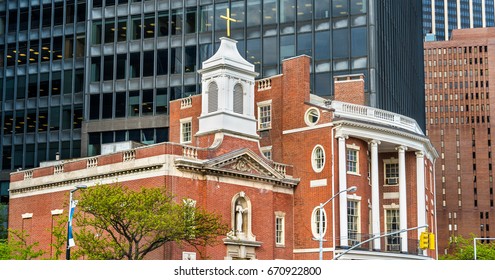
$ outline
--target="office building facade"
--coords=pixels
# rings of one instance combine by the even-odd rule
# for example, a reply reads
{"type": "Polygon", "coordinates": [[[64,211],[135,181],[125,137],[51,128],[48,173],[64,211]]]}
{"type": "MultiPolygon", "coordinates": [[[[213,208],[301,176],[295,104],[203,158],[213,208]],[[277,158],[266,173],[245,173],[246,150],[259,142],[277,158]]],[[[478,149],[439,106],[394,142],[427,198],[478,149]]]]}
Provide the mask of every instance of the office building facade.
{"type": "Polygon", "coordinates": [[[486,27],[494,26],[495,20],[495,15],[494,0],[423,0],[423,35],[426,36],[429,34],[434,35],[426,40],[449,40],[453,29],[460,29],[486,27]]]}
{"type": "Polygon", "coordinates": [[[495,27],[455,30],[450,41],[434,42],[426,42],[424,51],[427,124],[427,134],[440,155],[436,162],[436,179],[438,238],[439,254],[447,253],[450,242],[455,242],[460,235],[468,239],[472,233],[477,237],[488,238],[493,237],[489,230],[494,223],[494,217],[492,137],[494,129],[494,125],[490,109],[494,102],[494,96],[490,89],[493,84],[494,59],[493,55],[495,27]]]}
{"type": "Polygon", "coordinates": [[[413,117],[424,130],[424,102],[421,57],[421,1],[341,0],[254,0],[250,1],[174,0],[139,1],[135,0],[118,0],[32,1],[15,1],[0,1],[0,15],[1,25],[0,45],[1,125],[1,171],[2,190],[8,190],[8,173],[19,168],[37,167],[41,161],[55,159],[58,153],[61,159],[99,154],[102,144],[130,140],[151,144],[168,141],[169,111],[168,103],[172,100],[201,92],[197,68],[219,47],[219,38],[226,35],[226,21],[220,18],[230,8],[230,16],[237,21],[231,23],[231,37],[237,40],[240,54],[253,64],[260,78],[280,73],[281,60],[296,55],[306,54],[312,57],[310,81],[312,93],[327,98],[333,95],[333,75],[364,74],[367,105],[413,117]]]}

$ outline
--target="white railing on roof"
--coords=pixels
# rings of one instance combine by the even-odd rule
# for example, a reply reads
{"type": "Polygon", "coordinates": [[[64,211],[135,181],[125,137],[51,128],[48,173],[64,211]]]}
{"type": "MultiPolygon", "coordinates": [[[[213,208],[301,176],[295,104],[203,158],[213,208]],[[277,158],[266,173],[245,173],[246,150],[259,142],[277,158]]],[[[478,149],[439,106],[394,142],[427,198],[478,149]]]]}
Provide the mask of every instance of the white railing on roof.
{"type": "Polygon", "coordinates": [[[272,82],[271,78],[266,78],[258,81],[258,91],[261,91],[271,89],[271,82],[272,82]]]}
{"type": "Polygon", "coordinates": [[[192,97],[189,96],[189,97],[182,98],[181,101],[181,109],[186,108],[192,107],[192,97]]]}
{"type": "Polygon", "coordinates": [[[123,151],[123,162],[131,161],[135,159],[136,155],[136,154],[135,150],[125,150],[127,151],[123,151]]]}
{"type": "Polygon", "coordinates": [[[95,158],[91,158],[87,159],[87,168],[91,168],[99,166],[98,165],[98,158],[94,157],[95,158]]]}
{"type": "Polygon", "coordinates": [[[398,114],[392,112],[379,109],[371,107],[336,101],[332,101],[329,105],[330,108],[334,109],[335,113],[333,114],[346,118],[360,120],[364,121],[373,122],[385,125],[393,126],[407,130],[415,133],[424,134],[420,127],[414,119],[398,114]]]}
{"type": "Polygon", "coordinates": [[[63,173],[64,171],[64,165],[62,164],[58,164],[60,165],[55,165],[54,168],[54,174],[56,174],[63,173]]]}
{"type": "Polygon", "coordinates": [[[197,148],[188,146],[183,146],[183,156],[189,158],[197,159],[198,157],[198,155],[197,148]]]}
{"type": "Polygon", "coordinates": [[[24,174],[24,180],[28,179],[32,179],[33,177],[33,170],[27,170],[29,171],[25,171],[24,174]]]}
{"type": "Polygon", "coordinates": [[[285,176],[286,174],[286,165],[277,163],[274,163],[274,169],[278,172],[285,176]]]}

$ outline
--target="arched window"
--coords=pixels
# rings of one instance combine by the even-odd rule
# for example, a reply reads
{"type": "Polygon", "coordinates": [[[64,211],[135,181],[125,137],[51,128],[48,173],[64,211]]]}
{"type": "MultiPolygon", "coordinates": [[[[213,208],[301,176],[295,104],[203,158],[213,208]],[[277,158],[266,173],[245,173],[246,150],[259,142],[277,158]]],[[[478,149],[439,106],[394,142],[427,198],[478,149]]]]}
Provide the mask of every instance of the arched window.
{"type": "Polygon", "coordinates": [[[244,114],[243,113],[243,89],[241,84],[236,84],[234,88],[233,101],[233,109],[234,113],[244,114]]]}
{"type": "Polygon", "coordinates": [[[313,211],[311,219],[312,224],[311,225],[312,233],[315,238],[319,238],[320,232],[320,222],[321,224],[322,230],[321,235],[325,235],[327,227],[327,218],[325,209],[321,209],[321,211],[319,207],[315,207],[313,211]]]}
{"type": "Polygon", "coordinates": [[[214,112],[218,110],[218,87],[216,83],[215,82],[211,82],[208,88],[208,113],[214,112]]]}
{"type": "Polygon", "coordinates": [[[322,146],[321,145],[317,145],[313,150],[312,155],[311,157],[313,170],[316,172],[320,172],[323,170],[325,163],[325,151],[324,151],[322,146]]]}

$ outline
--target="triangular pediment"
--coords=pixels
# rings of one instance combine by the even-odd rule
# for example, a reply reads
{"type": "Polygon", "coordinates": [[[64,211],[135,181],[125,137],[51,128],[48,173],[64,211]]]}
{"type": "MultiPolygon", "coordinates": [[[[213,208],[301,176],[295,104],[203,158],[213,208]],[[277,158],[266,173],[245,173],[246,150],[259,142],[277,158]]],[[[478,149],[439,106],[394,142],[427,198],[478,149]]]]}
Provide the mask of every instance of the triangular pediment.
{"type": "Polygon", "coordinates": [[[207,160],[201,160],[181,157],[175,160],[175,166],[180,169],[207,174],[217,175],[221,174],[225,176],[273,183],[273,184],[287,188],[294,188],[300,181],[285,174],[285,165],[271,162],[261,156],[246,148],[244,148],[207,160]]]}
{"type": "Polygon", "coordinates": [[[277,171],[262,158],[250,150],[248,149],[242,149],[218,157],[206,162],[204,168],[220,170],[248,175],[266,177],[277,179],[282,179],[286,177],[277,171]]]}

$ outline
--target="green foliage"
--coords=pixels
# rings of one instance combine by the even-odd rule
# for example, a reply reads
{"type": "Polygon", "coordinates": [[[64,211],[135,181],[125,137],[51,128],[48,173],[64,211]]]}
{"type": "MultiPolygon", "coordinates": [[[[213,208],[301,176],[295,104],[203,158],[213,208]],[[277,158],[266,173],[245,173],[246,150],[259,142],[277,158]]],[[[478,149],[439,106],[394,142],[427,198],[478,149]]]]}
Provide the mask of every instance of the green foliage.
{"type": "MultiPolygon", "coordinates": [[[[449,246],[449,251],[453,253],[439,256],[439,259],[446,260],[474,260],[474,236],[467,239],[462,237],[457,237],[456,242],[452,242],[449,246]]],[[[479,240],[477,240],[476,249],[476,255],[478,260],[495,260],[495,243],[483,243],[479,240]]]]}
{"type": "Polygon", "coordinates": [[[59,260],[61,256],[65,253],[66,249],[67,235],[67,227],[68,217],[65,215],[57,219],[57,224],[53,228],[52,234],[54,239],[52,243],[49,245],[53,248],[51,248],[51,259],[55,260],[59,260]]]}
{"type": "Polygon", "coordinates": [[[73,221],[79,230],[74,233],[77,247],[74,257],[84,256],[90,259],[127,259],[138,260],[142,259],[148,254],[168,242],[187,243],[196,247],[214,245],[219,235],[223,235],[228,231],[227,226],[221,223],[221,217],[186,205],[174,203],[172,196],[168,195],[163,188],[142,188],[138,191],[133,191],[119,185],[99,185],[83,191],[80,196],[78,206],[80,210],[73,221]]]}
{"type": "Polygon", "coordinates": [[[7,227],[8,209],[8,205],[4,204],[0,204],[0,240],[7,239],[7,234],[8,232],[7,227]]]}
{"type": "Polygon", "coordinates": [[[38,242],[28,244],[29,235],[22,231],[13,230],[9,230],[10,239],[6,239],[0,240],[0,260],[28,260],[37,258],[41,256],[45,253],[43,250],[39,250],[35,249],[39,244],[38,242]]]}

